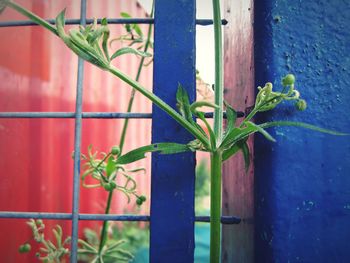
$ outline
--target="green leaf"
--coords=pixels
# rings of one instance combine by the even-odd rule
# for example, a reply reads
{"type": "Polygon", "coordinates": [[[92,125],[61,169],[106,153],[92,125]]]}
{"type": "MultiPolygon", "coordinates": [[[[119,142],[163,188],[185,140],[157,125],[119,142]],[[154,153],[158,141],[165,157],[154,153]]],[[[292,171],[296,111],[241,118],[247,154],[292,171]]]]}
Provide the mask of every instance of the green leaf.
{"type": "Polygon", "coordinates": [[[143,37],[143,33],[140,27],[138,26],[140,25],[134,24],[133,23],[133,28],[136,33],[141,37],[143,37]]]}
{"type": "Polygon", "coordinates": [[[224,139],[226,136],[226,135],[230,133],[235,127],[235,123],[237,118],[237,114],[236,112],[229,104],[225,103],[226,107],[227,124],[226,127],[224,139]]]}
{"type": "Polygon", "coordinates": [[[103,57],[101,55],[101,51],[91,46],[80,31],[76,29],[71,29],[69,32],[70,39],[66,42],[67,46],[71,48],[76,54],[85,60],[89,62],[102,68],[106,67],[107,62],[102,61],[103,57]]]}
{"type": "Polygon", "coordinates": [[[222,159],[223,161],[228,160],[228,159],[239,151],[241,150],[244,158],[245,164],[245,171],[247,172],[248,169],[250,165],[250,154],[249,147],[247,143],[247,138],[244,139],[236,143],[230,148],[224,151],[222,157],[222,159]]]}
{"type": "Polygon", "coordinates": [[[108,179],[116,170],[116,164],[115,164],[113,156],[110,156],[108,159],[107,164],[105,170],[106,168],[106,175],[108,179]]]}
{"type": "Polygon", "coordinates": [[[81,239],[78,239],[78,243],[84,248],[87,250],[91,251],[92,252],[97,252],[97,249],[95,248],[91,245],[85,241],[81,239]]]}
{"type": "Polygon", "coordinates": [[[57,31],[59,36],[68,47],[75,53],[80,57],[85,60],[105,70],[109,67],[109,62],[105,59],[103,57],[99,48],[94,47],[89,44],[85,37],[83,33],[82,33],[77,29],[72,29],[69,31],[69,35],[66,34],[64,29],[65,21],[65,10],[62,10],[56,18],[57,31]]]}
{"type": "Polygon", "coordinates": [[[234,141],[238,141],[241,136],[246,133],[246,129],[237,127],[236,127],[232,129],[231,130],[231,131],[225,135],[225,136],[222,142],[220,147],[224,149],[225,149],[231,145],[234,141]]]}
{"type": "Polygon", "coordinates": [[[131,15],[130,14],[125,12],[121,12],[120,15],[121,17],[126,18],[131,18],[131,15]]]}
{"type": "Polygon", "coordinates": [[[64,9],[57,15],[56,20],[57,33],[60,38],[68,45],[69,42],[70,44],[70,39],[68,35],[66,33],[64,29],[65,23],[65,15],[66,9],[64,9]]]}
{"type": "Polygon", "coordinates": [[[112,250],[121,245],[125,243],[125,241],[123,240],[119,240],[117,241],[113,241],[113,243],[110,243],[107,249],[108,250],[112,250]]]}
{"type": "Polygon", "coordinates": [[[266,128],[284,126],[288,126],[299,127],[308,129],[316,131],[323,133],[340,136],[346,136],[350,135],[349,133],[344,133],[318,127],[317,126],[306,123],[301,122],[283,121],[272,121],[274,122],[269,122],[258,125],[262,128],[266,128]]]}
{"type": "Polygon", "coordinates": [[[235,154],[240,150],[240,147],[236,144],[233,145],[233,146],[225,150],[224,151],[222,155],[223,162],[224,161],[228,159],[235,154]]]}
{"type": "Polygon", "coordinates": [[[256,131],[260,133],[268,140],[274,142],[276,142],[276,140],[266,131],[261,127],[258,125],[252,122],[246,122],[248,123],[252,126],[256,128],[256,131]]]}
{"type": "Polygon", "coordinates": [[[190,151],[192,150],[185,144],[169,143],[155,143],[157,144],[153,144],[141,147],[131,151],[121,156],[117,159],[116,164],[128,164],[142,159],[146,157],[145,154],[149,152],[160,152],[160,154],[172,154],[190,151]]]}
{"type": "Polygon", "coordinates": [[[211,149],[212,150],[216,149],[216,137],[214,132],[209,124],[206,120],[205,116],[203,112],[198,112],[197,110],[196,114],[204,123],[206,126],[209,133],[211,149]]]}
{"type": "Polygon", "coordinates": [[[143,57],[149,57],[153,56],[149,53],[145,52],[129,47],[123,47],[118,50],[111,56],[110,60],[112,60],[117,57],[126,54],[134,54],[143,57]]]}
{"type": "Polygon", "coordinates": [[[108,24],[107,18],[103,18],[101,21],[101,25],[103,26],[107,26],[108,24]]]}
{"type": "Polygon", "coordinates": [[[190,107],[191,112],[194,113],[196,112],[197,108],[203,107],[207,107],[214,108],[214,109],[219,108],[218,105],[215,104],[207,101],[197,101],[193,103],[192,103],[190,107]]]}
{"type": "Polygon", "coordinates": [[[129,45],[130,46],[134,45],[135,44],[143,43],[145,41],[141,38],[137,38],[133,40],[129,45]]]}
{"type": "Polygon", "coordinates": [[[206,133],[205,132],[200,125],[199,125],[193,120],[192,113],[190,107],[191,107],[190,104],[188,95],[187,91],[183,88],[181,84],[179,82],[178,87],[176,94],[177,105],[176,103],[176,105],[180,113],[186,120],[190,122],[192,126],[193,126],[205,136],[207,137],[206,133]]]}
{"type": "Polygon", "coordinates": [[[131,33],[131,28],[130,24],[125,24],[125,28],[128,33],[131,33]]]}
{"type": "Polygon", "coordinates": [[[104,53],[105,56],[108,62],[110,62],[110,58],[108,50],[108,40],[110,35],[110,31],[108,30],[109,31],[105,31],[103,35],[102,46],[104,53]]]}
{"type": "Polygon", "coordinates": [[[242,151],[245,163],[245,171],[247,172],[250,165],[250,154],[249,147],[246,141],[244,142],[240,145],[241,152],[242,151]]]}
{"type": "Polygon", "coordinates": [[[180,113],[184,118],[192,123],[193,121],[194,123],[190,109],[190,104],[188,95],[187,91],[183,88],[181,84],[179,82],[177,91],[176,93],[177,107],[180,113]]]}
{"type": "Polygon", "coordinates": [[[226,135],[219,148],[226,149],[230,147],[237,142],[243,139],[256,132],[260,132],[267,138],[272,141],[275,141],[273,137],[270,135],[264,130],[263,130],[261,126],[248,121],[244,123],[245,127],[241,128],[234,128],[230,133],[226,135]]]}
{"type": "Polygon", "coordinates": [[[206,137],[207,137],[207,135],[200,125],[194,121],[192,122],[191,122],[193,126],[195,126],[197,129],[198,130],[206,137]]]}
{"type": "Polygon", "coordinates": [[[62,228],[58,225],[56,225],[57,231],[56,229],[52,229],[54,235],[56,239],[56,245],[57,243],[58,248],[62,247],[62,228]]]}
{"type": "MultiPolygon", "coordinates": [[[[130,33],[131,33],[131,29],[133,29],[141,38],[143,35],[143,33],[140,27],[138,26],[140,25],[134,24],[126,24],[125,27],[127,32],[130,33]]],[[[126,18],[131,18],[133,17],[129,14],[125,12],[122,12],[120,13],[121,17],[126,18]]]]}
{"type": "Polygon", "coordinates": [[[94,43],[94,42],[99,40],[105,33],[107,33],[109,37],[109,30],[108,26],[101,26],[99,27],[94,31],[90,35],[87,40],[88,40],[89,43],[94,43]]]}

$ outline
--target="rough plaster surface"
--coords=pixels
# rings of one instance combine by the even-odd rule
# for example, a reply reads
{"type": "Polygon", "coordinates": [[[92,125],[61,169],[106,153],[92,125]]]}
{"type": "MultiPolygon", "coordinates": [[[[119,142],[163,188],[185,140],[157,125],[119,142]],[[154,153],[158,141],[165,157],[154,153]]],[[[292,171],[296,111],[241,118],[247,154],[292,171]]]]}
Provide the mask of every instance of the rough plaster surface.
{"type": "MultiPolygon", "coordinates": [[[[350,137],[337,137],[294,128],[280,128],[271,132],[279,142],[272,144],[257,135],[255,151],[256,217],[255,250],[256,262],[347,262],[350,255],[348,241],[350,234],[350,137]]],[[[278,109],[260,117],[258,121],[285,119],[306,122],[341,131],[350,131],[350,123],[348,115],[350,96],[350,44],[350,33],[348,26],[350,19],[350,2],[338,0],[298,1],[267,0],[255,2],[255,57],[256,85],[262,85],[267,81],[273,80],[276,87],[280,87],[280,78],[288,72],[294,73],[297,79],[296,86],[308,103],[307,112],[296,112],[292,105],[283,105],[278,109]]]]}

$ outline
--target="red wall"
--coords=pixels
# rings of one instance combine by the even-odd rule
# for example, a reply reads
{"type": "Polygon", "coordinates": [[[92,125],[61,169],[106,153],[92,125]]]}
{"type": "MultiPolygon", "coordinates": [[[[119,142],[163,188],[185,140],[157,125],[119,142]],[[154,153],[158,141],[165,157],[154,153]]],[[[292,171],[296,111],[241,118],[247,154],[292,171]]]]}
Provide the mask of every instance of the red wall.
{"type": "MultiPolygon", "coordinates": [[[[74,119],[0,119],[0,167],[2,171],[0,187],[0,211],[51,212],[71,212],[73,165],[71,156],[74,145],[74,119]]],[[[0,46],[0,111],[5,112],[45,111],[52,112],[73,112],[75,108],[77,57],[55,36],[39,27],[17,27],[15,28],[0,28],[1,39],[0,46]]],[[[108,74],[86,63],[85,66],[83,112],[101,111],[125,112],[130,88],[108,74]]],[[[98,151],[108,151],[112,145],[118,144],[123,120],[107,120],[83,119],[83,130],[82,149],[84,153],[90,143],[98,151]]],[[[16,252],[19,245],[27,240],[31,233],[23,220],[0,219],[0,242],[2,262],[27,262],[30,258],[16,252]]],[[[137,17],[144,17],[146,13],[133,1],[110,1],[88,1],[87,17],[118,17],[121,11],[126,11],[137,17]]],[[[58,12],[67,6],[67,17],[79,18],[80,1],[55,1],[23,0],[19,2],[31,10],[46,18],[55,17],[58,12]]],[[[81,213],[103,213],[106,193],[99,189],[81,189],[80,208],[81,213]]],[[[150,142],[150,120],[130,120],[130,127],[125,151],[150,142]]],[[[139,59],[132,56],[124,56],[114,63],[130,76],[135,76],[139,59]]],[[[139,162],[138,166],[144,166],[149,169],[146,175],[137,176],[140,192],[149,196],[150,165],[148,160],[139,162]]],[[[118,193],[114,199],[112,207],[113,212],[120,213],[127,209],[133,209],[133,204],[128,206],[124,197],[118,193]]],[[[137,93],[134,112],[151,112],[151,105],[137,93]]],[[[140,81],[147,87],[152,87],[152,67],[146,67],[140,81]]],[[[0,17],[0,21],[25,19],[11,10],[6,10],[0,17]]],[[[122,30],[121,26],[111,25],[112,35],[118,36],[122,30]]],[[[65,233],[70,234],[70,223],[60,221],[65,233]]],[[[83,222],[80,231],[85,226],[98,227],[96,222],[89,223],[83,222]]],[[[47,228],[51,229],[58,221],[47,220],[47,228]]],[[[139,213],[148,213],[148,204],[139,213]]]]}

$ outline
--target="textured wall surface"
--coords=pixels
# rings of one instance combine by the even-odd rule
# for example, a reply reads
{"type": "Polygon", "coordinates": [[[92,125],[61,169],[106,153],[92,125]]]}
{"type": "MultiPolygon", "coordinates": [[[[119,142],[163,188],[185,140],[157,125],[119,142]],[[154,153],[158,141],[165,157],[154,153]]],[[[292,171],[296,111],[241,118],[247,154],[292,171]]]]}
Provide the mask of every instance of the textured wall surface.
{"type": "MultiPolygon", "coordinates": [[[[253,20],[254,16],[253,9],[253,0],[227,0],[225,2],[224,17],[228,20],[228,24],[224,27],[225,33],[224,47],[225,53],[225,100],[231,104],[235,110],[244,111],[254,103],[254,71],[253,20]]],[[[244,166],[243,154],[239,153],[231,159],[225,162],[223,168],[223,215],[235,215],[242,218],[242,222],[238,225],[222,225],[222,262],[238,262],[242,263],[253,262],[254,258],[254,227],[253,223],[254,209],[254,179],[253,164],[246,173],[244,166]]],[[[253,149],[253,140],[250,139],[249,146],[252,153],[253,149]]]]}
{"type": "MultiPolygon", "coordinates": [[[[295,128],[279,128],[272,132],[278,141],[274,144],[266,142],[260,136],[256,136],[255,160],[256,176],[256,262],[349,262],[350,252],[348,242],[350,235],[350,138],[332,136],[295,128]]],[[[280,80],[283,75],[289,72],[296,74],[296,85],[308,103],[307,112],[296,112],[291,105],[283,105],[273,112],[261,115],[259,121],[283,119],[302,121],[341,131],[350,131],[350,123],[348,115],[350,96],[350,56],[350,34],[348,27],[350,20],[350,2],[343,0],[293,1],[273,0],[255,2],[255,56],[256,84],[260,85],[273,80],[276,86],[280,86],[280,80]]]]}

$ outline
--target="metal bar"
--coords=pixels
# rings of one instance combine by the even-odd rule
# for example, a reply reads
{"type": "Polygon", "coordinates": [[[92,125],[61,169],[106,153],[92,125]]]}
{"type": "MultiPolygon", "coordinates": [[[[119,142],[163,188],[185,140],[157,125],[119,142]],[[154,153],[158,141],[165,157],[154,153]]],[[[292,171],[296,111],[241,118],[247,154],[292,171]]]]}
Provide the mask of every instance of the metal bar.
{"type": "Polygon", "coordinates": [[[3,211],[1,212],[0,213],[0,218],[4,219],[5,218],[17,218],[22,219],[20,218],[27,219],[31,219],[29,218],[38,219],[51,219],[64,220],[68,220],[72,219],[72,214],[68,213],[59,213],[31,212],[15,212],[3,211]]]}
{"type": "MultiPolygon", "coordinates": [[[[221,216],[221,223],[224,224],[239,224],[241,222],[241,218],[240,218],[233,216],[221,216]]],[[[210,221],[210,217],[208,216],[196,216],[195,219],[196,222],[204,222],[209,223],[210,221]]]]}
{"type": "MultiPolygon", "coordinates": [[[[0,114],[0,118],[75,118],[75,112],[2,112],[0,114]]],[[[150,119],[153,115],[150,113],[129,113],[109,112],[82,112],[82,118],[95,118],[100,119],[98,118],[106,119],[125,118],[150,119]]]]}
{"type": "MultiPolygon", "coordinates": [[[[152,154],[151,201],[150,246],[150,262],[185,263],[194,262],[194,224],[195,220],[194,207],[195,172],[195,156],[192,152],[183,154],[169,155],[152,154]]],[[[179,82],[186,89],[192,102],[195,98],[195,0],[172,1],[155,0],[155,10],[154,71],[153,92],[170,105],[176,105],[176,91],[179,82]]],[[[170,117],[154,105],[153,110],[152,135],[152,142],[171,141],[182,143],[190,141],[194,138],[170,117]]]]}
{"type": "MultiPolygon", "coordinates": [[[[107,20],[109,24],[152,24],[154,23],[154,19],[148,18],[109,18],[107,20]]],[[[35,26],[39,25],[35,23],[30,20],[16,20],[12,21],[8,21],[0,22],[0,27],[7,27],[28,26],[35,26]]],[[[213,24],[213,20],[211,19],[197,19],[195,24],[204,26],[211,25],[213,24]]],[[[80,19],[67,19],[65,22],[66,25],[73,25],[78,24],[80,23],[80,19]]],[[[55,24],[55,19],[47,19],[46,21],[52,24],[55,24]]],[[[89,24],[93,23],[94,19],[86,19],[86,23],[89,24]]],[[[225,25],[229,22],[223,18],[222,23],[224,25],[225,25]]],[[[100,24],[102,19],[97,19],[97,23],[99,23],[100,24]]]]}
{"type": "MultiPolygon", "coordinates": [[[[36,212],[16,212],[2,211],[0,214],[0,219],[12,218],[23,219],[37,219],[72,220],[72,213],[58,213],[36,212]]],[[[79,220],[104,221],[138,221],[149,222],[151,217],[148,215],[124,215],[102,214],[79,214],[78,216],[79,220]]],[[[222,224],[238,224],[241,222],[241,218],[233,216],[222,216],[221,219],[222,224]]],[[[194,221],[198,222],[209,223],[211,218],[208,216],[196,216],[194,221]]]]}
{"type": "MultiPolygon", "coordinates": [[[[81,147],[82,125],[82,108],[83,90],[84,68],[84,60],[79,57],[78,62],[77,82],[76,105],[75,114],[76,112],[75,121],[75,137],[74,141],[75,143],[74,150],[76,154],[74,156],[74,165],[73,188],[73,193],[72,216],[72,233],[70,262],[75,263],[77,262],[78,238],[79,209],[80,189],[80,159],[81,147]]],[[[84,26],[86,25],[86,0],[81,0],[80,20],[80,24],[84,26]]]]}
{"type": "MultiPolygon", "coordinates": [[[[0,118],[75,118],[75,112],[0,112],[0,118]]],[[[152,118],[152,113],[131,113],[109,112],[82,112],[82,118],[85,119],[93,118],[94,119],[122,119],[126,118],[135,119],[148,119],[152,118]]],[[[213,118],[213,112],[208,112],[204,114],[206,118],[213,118]]],[[[242,112],[237,112],[237,117],[243,117],[246,115],[242,112]]],[[[224,111],[224,118],[226,118],[226,114],[224,111]]]]}

